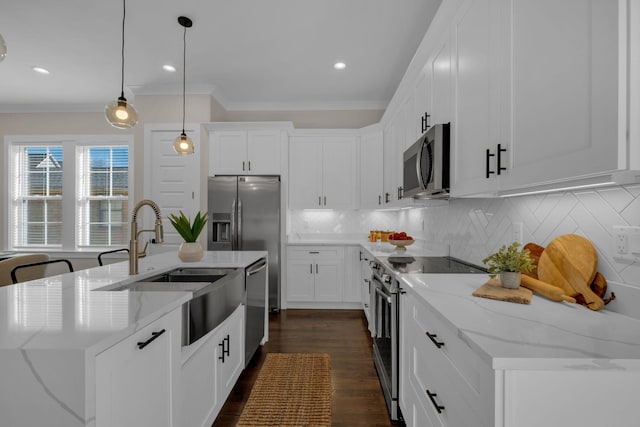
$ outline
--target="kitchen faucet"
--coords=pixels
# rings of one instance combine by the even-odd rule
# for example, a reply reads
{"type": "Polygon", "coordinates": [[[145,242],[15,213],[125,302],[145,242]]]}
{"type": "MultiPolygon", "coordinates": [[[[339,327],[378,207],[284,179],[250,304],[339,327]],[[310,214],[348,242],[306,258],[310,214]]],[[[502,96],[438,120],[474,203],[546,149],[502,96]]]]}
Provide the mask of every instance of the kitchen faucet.
{"type": "Polygon", "coordinates": [[[146,256],[147,243],[141,252],[138,251],[138,244],[137,240],[139,235],[144,232],[155,232],[155,243],[163,243],[163,227],[162,225],[159,206],[153,201],[145,198],[136,204],[133,210],[131,222],[131,235],[129,257],[129,274],[132,275],[138,274],[138,258],[146,256]],[[156,217],[154,229],[137,230],[137,214],[140,208],[145,205],[151,207],[154,211],[156,217]]]}

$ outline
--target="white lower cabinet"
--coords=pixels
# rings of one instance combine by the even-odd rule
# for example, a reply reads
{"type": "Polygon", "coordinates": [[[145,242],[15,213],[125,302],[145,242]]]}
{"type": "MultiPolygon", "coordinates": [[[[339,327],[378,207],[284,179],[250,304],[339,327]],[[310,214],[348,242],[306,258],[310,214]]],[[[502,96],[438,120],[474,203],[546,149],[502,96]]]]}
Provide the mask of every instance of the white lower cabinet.
{"type": "Polygon", "coordinates": [[[238,378],[244,367],[244,305],[240,305],[226,320],[213,331],[201,339],[201,343],[191,344],[198,347],[193,350],[184,350],[190,353],[182,358],[182,405],[181,409],[182,419],[181,426],[198,427],[212,425],[217,415],[238,378]]]}
{"type": "Polygon", "coordinates": [[[340,302],[343,298],[344,276],[344,264],[345,256],[343,247],[296,247],[288,249],[287,268],[287,302],[340,302]]]}
{"type": "Polygon", "coordinates": [[[175,385],[178,381],[181,335],[180,330],[181,310],[177,309],[97,355],[95,360],[96,378],[96,427],[138,427],[143,426],[154,427],[183,425],[176,419],[177,410],[175,385]]]}
{"type": "Polygon", "coordinates": [[[448,427],[471,426],[493,426],[494,371],[480,359],[456,334],[455,330],[443,322],[425,305],[419,301],[411,294],[403,294],[401,305],[401,388],[400,399],[401,409],[408,426],[439,426],[448,427]]]}

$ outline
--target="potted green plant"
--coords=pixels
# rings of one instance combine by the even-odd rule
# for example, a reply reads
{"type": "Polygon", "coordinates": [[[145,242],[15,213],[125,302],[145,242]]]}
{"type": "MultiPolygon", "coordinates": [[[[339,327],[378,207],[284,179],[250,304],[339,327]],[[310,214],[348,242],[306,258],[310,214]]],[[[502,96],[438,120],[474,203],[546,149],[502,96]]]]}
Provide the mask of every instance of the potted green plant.
{"type": "Polygon", "coordinates": [[[519,287],[521,279],[521,273],[531,271],[535,268],[534,261],[531,257],[528,249],[519,249],[520,243],[515,242],[508,246],[504,245],[496,252],[490,255],[482,261],[487,267],[490,277],[494,278],[499,274],[502,287],[515,289],[519,287]]]}
{"type": "Polygon", "coordinates": [[[178,257],[184,262],[190,262],[199,261],[202,257],[204,252],[202,246],[197,240],[200,234],[206,225],[208,213],[201,214],[201,212],[198,212],[192,222],[182,211],[179,211],[179,215],[171,214],[168,217],[169,221],[184,240],[178,251],[178,257]]]}

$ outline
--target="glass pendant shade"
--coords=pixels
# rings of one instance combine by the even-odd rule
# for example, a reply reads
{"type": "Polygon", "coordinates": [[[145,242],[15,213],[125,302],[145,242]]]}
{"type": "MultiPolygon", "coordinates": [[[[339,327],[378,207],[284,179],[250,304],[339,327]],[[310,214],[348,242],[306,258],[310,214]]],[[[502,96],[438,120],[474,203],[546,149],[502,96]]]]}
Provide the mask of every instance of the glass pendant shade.
{"type": "Polygon", "coordinates": [[[194,144],[191,138],[186,135],[186,133],[182,133],[182,134],[174,139],[173,146],[175,152],[181,155],[190,155],[194,153],[194,144]]]}
{"type": "Polygon", "coordinates": [[[133,105],[127,102],[126,98],[120,97],[115,101],[110,102],[105,108],[105,115],[108,122],[114,127],[122,129],[127,129],[136,125],[138,121],[138,115],[133,105]]]}
{"type": "Polygon", "coordinates": [[[7,54],[7,49],[6,44],[1,34],[0,37],[0,62],[1,62],[6,58],[7,54]]]}

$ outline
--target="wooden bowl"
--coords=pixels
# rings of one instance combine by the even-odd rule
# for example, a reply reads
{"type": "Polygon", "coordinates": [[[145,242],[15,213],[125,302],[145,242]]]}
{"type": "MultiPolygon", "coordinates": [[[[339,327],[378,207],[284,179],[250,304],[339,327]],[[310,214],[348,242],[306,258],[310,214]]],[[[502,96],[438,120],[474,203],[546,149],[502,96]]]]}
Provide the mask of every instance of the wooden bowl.
{"type": "Polygon", "coordinates": [[[406,250],[406,246],[408,246],[412,245],[415,241],[416,240],[396,240],[388,239],[388,242],[393,245],[396,246],[396,250],[401,251],[402,251],[406,250]]]}

